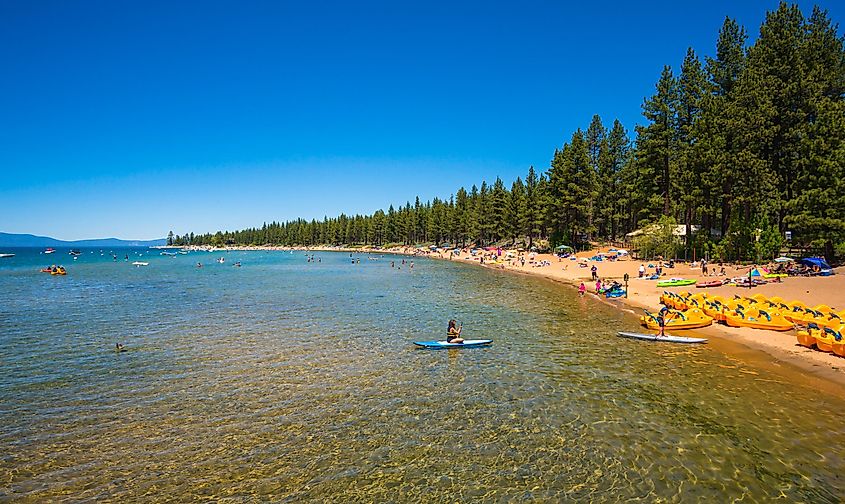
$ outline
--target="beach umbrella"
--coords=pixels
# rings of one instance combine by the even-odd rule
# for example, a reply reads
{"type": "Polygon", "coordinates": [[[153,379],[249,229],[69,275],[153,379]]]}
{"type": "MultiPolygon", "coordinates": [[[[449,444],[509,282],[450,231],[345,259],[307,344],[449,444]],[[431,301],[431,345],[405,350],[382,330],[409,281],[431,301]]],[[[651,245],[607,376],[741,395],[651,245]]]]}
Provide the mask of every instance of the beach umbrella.
{"type": "Polygon", "coordinates": [[[794,260],[791,258],[785,256],[781,256],[781,257],[776,258],[775,257],[774,262],[779,263],[793,262],[794,260]]]}

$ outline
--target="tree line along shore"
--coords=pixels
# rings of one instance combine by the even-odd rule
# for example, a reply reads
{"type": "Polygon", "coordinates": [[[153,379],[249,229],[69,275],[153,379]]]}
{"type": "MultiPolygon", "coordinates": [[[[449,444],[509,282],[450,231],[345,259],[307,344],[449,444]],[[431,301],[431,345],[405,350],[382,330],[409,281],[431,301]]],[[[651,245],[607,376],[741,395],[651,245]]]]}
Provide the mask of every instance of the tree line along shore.
{"type": "Polygon", "coordinates": [[[786,244],[833,259],[845,255],[845,47],[837,25],[817,6],[807,18],[796,5],[784,2],[767,14],[754,43],[749,45],[746,29],[727,17],[716,38],[715,55],[701,59],[690,47],[678,72],[665,65],[652,94],[642,105],[645,123],[635,128],[633,140],[618,119],[608,129],[598,115],[553,153],[549,167],[541,172],[530,166],[524,180],[519,176],[508,188],[501,179],[459,189],[447,198],[410,202],[366,215],[353,215],[264,223],[261,227],[205,234],[172,235],[168,242],[174,245],[260,245],[309,246],[320,244],[376,245],[425,243],[462,245],[518,244],[571,245],[580,250],[595,242],[615,242],[632,233],[653,237],[656,229],[683,228],[682,237],[658,251],[728,261],[770,259],[786,244]]]}

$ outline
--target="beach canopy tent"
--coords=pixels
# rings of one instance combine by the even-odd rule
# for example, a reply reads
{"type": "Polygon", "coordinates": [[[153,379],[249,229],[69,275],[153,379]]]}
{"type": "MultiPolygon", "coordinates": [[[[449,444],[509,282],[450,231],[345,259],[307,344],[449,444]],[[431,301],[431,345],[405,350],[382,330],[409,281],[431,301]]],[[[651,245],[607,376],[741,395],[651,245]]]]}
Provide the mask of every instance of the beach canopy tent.
{"type": "Polygon", "coordinates": [[[783,263],[791,262],[795,261],[791,258],[785,256],[781,256],[779,257],[774,259],[774,262],[779,263],[783,263]]]}
{"type": "Polygon", "coordinates": [[[816,257],[810,257],[801,259],[800,263],[811,268],[819,267],[817,268],[823,272],[827,271],[832,273],[832,268],[824,259],[816,257]]]}
{"type": "Polygon", "coordinates": [[[619,249],[615,251],[617,252],[616,253],[621,256],[622,255],[628,255],[629,253],[627,250],[623,249],[619,249]]]}
{"type": "Polygon", "coordinates": [[[559,245],[555,247],[556,252],[557,251],[572,251],[574,250],[573,247],[566,245],[559,245]]]}

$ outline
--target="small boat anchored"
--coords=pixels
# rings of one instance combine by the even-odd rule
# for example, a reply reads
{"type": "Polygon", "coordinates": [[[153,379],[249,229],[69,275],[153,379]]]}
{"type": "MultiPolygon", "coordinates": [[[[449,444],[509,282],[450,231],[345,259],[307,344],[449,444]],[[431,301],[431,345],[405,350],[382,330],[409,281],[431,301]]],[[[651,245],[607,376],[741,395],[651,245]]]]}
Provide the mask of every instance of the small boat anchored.
{"type": "Polygon", "coordinates": [[[47,254],[51,254],[55,252],[55,249],[51,248],[46,248],[46,250],[42,253],[47,254]]]}
{"type": "Polygon", "coordinates": [[[15,254],[11,253],[0,253],[0,258],[10,258],[15,256],[15,254]]]}

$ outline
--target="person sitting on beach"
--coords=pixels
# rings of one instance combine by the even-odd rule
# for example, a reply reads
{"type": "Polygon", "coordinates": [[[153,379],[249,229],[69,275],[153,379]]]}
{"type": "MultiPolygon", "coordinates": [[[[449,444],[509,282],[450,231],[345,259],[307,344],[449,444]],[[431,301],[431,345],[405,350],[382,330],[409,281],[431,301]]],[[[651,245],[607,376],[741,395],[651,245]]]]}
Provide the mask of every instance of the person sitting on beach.
{"type": "Polygon", "coordinates": [[[579,294],[582,298],[584,296],[586,289],[584,282],[581,282],[579,288],[578,287],[579,294]]]}
{"type": "Polygon", "coordinates": [[[462,324],[456,327],[456,321],[453,319],[451,319],[448,324],[447,335],[447,343],[463,343],[465,340],[460,337],[462,329],[462,324]]]}

